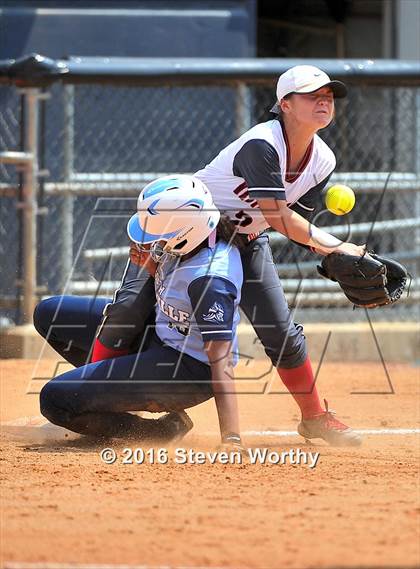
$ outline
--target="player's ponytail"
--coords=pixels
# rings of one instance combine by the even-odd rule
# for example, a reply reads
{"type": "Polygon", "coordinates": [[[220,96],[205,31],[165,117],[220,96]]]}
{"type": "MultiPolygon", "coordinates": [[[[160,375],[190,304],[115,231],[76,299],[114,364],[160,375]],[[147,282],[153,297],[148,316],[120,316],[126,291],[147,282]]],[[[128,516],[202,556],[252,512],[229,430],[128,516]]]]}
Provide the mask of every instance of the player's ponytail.
{"type": "Polygon", "coordinates": [[[247,242],[247,236],[242,234],[238,233],[239,226],[233,223],[228,216],[222,215],[218,224],[216,232],[218,240],[222,240],[228,243],[236,246],[240,249],[243,249],[247,242]]]}

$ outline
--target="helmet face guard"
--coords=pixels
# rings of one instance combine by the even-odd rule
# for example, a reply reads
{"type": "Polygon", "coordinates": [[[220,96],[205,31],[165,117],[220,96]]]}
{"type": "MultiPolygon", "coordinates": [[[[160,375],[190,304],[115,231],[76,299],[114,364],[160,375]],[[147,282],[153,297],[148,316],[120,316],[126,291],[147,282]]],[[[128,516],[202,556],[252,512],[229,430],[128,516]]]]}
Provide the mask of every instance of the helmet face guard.
{"type": "Polygon", "coordinates": [[[160,241],[155,241],[150,248],[150,255],[153,260],[157,263],[162,263],[169,258],[177,258],[181,256],[176,254],[171,250],[165,250],[166,244],[164,244],[160,241]]]}
{"type": "Polygon", "coordinates": [[[178,175],[161,178],[147,185],[139,195],[137,207],[138,211],[128,222],[127,230],[129,237],[144,251],[149,249],[144,246],[148,245],[153,259],[161,261],[163,253],[178,257],[191,252],[206,239],[215,229],[220,218],[220,213],[214,204],[210,192],[200,180],[191,176],[178,175]]]}

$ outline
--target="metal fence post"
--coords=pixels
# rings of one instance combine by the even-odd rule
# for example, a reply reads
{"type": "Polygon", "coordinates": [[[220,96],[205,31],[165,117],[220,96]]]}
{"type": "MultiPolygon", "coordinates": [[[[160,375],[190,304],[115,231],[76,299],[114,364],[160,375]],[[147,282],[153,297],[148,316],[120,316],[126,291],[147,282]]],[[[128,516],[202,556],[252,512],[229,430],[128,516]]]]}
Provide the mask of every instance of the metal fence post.
{"type": "Polygon", "coordinates": [[[252,125],[251,106],[251,96],[250,89],[245,82],[239,82],[237,87],[236,104],[236,132],[237,136],[242,135],[246,131],[250,129],[252,125]]]}
{"type": "Polygon", "coordinates": [[[37,286],[36,265],[37,243],[37,198],[38,176],[38,119],[40,88],[28,88],[23,90],[24,98],[26,123],[24,131],[24,149],[29,159],[24,163],[23,177],[22,200],[21,206],[22,210],[23,267],[22,282],[23,301],[22,305],[23,311],[22,320],[24,324],[31,323],[33,313],[37,300],[37,286]]]}
{"type": "MultiPolygon", "coordinates": [[[[71,281],[70,277],[73,267],[73,226],[74,196],[67,194],[62,198],[61,211],[61,222],[62,252],[60,272],[60,290],[63,292],[71,293],[70,286],[71,281]]],[[[64,169],[63,173],[65,182],[71,183],[74,165],[74,85],[65,85],[63,89],[64,115],[64,134],[63,147],[64,169]]]]}
{"type": "MultiPolygon", "coordinates": [[[[420,89],[416,92],[415,107],[415,121],[416,125],[415,130],[416,134],[415,141],[416,148],[415,161],[416,159],[415,168],[415,172],[418,179],[420,176],[420,89]]],[[[415,193],[415,215],[420,218],[420,192],[418,189],[415,193]]],[[[420,247],[420,229],[417,229],[415,236],[415,250],[419,251],[420,247]]]]}

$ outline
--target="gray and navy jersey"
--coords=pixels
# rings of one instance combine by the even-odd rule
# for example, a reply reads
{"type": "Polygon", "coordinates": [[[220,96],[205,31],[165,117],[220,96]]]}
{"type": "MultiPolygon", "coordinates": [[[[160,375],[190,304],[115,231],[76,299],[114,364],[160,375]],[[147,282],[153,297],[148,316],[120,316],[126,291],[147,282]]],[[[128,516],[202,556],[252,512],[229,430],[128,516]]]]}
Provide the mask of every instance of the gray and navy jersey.
{"type": "Polygon", "coordinates": [[[164,343],[175,349],[209,365],[203,342],[214,340],[231,340],[234,364],[238,362],[236,329],[239,321],[239,304],[243,278],[242,267],[239,251],[221,240],[213,248],[207,247],[202,249],[190,259],[169,259],[160,264],[155,276],[156,308],[156,333],[164,343]]]}
{"type": "Polygon", "coordinates": [[[240,226],[239,232],[247,234],[266,230],[269,226],[257,204],[257,198],[272,198],[286,201],[294,210],[308,218],[308,214],[315,208],[313,202],[319,195],[334,170],[336,162],[333,152],[319,136],[315,135],[300,166],[300,172],[289,174],[289,150],[287,136],[280,121],[276,119],[263,123],[257,124],[224,149],[203,169],[193,174],[206,184],[212,194],[216,206],[240,226]]]}

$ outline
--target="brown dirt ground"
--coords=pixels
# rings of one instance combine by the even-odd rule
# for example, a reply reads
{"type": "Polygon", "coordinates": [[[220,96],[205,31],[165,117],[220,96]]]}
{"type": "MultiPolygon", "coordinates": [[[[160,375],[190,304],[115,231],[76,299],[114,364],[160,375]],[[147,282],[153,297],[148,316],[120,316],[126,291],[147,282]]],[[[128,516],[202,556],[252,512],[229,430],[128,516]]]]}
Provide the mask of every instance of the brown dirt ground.
{"type": "MultiPolygon", "coordinates": [[[[296,447],[321,453],[317,467],[266,464],[202,465],[161,464],[123,465],[120,460],[108,467],[99,458],[100,446],[93,446],[80,439],[65,438],[58,429],[52,439],[42,435],[44,429],[3,427],[1,467],[1,565],[11,562],[118,564],[176,567],[306,568],[311,567],[414,567],[420,565],[419,434],[366,436],[360,449],[334,449],[321,444],[308,446],[298,437],[245,436],[247,445],[281,451],[296,447]]],[[[388,364],[394,395],[380,363],[348,365],[323,364],[318,379],[320,393],[327,397],[340,418],[357,428],[419,428],[419,368],[401,364],[388,364]]],[[[267,363],[259,362],[238,369],[242,431],[273,429],[295,430],[299,414],[290,396],[283,393],[278,381],[267,387],[267,378],[253,379],[267,372],[267,363]]],[[[4,422],[39,414],[37,391],[44,381],[32,379],[52,375],[56,363],[46,359],[37,366],[34,361],[1,360],[0,420],[4,422]]],[[[216,412],[212,401],[190,411],[196,427],[178,446],[203,450],[214,449],[218,441],[216,412]]],[[[112,446],[121,454],[123,447],[139,445],[117,443],[112,446]]]]}

